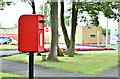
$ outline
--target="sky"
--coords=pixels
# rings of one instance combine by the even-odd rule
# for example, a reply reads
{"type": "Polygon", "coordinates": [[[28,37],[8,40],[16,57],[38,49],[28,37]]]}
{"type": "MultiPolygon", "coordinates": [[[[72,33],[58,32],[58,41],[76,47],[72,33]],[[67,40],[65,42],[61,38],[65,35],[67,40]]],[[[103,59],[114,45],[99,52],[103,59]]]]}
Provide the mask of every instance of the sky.
{"type": "MultiPolygon", "coordinates": [[[[9,28],[14,27],[14,24],[18,24],[18,20],[21,15],[26,14],[31,14],[32,13],[32,9],[30,5],[26,2],[27,3],[23,2],[19,1],[21,0],[11,0],[16,3],[14,4],[16,5],[7,6],[4,10],[0,10],[0,22],[3,27],[4,25],[4,28],[9,28]]],[[[99,15],[100,26],[103,26],[101,27],[106,28],[107,26],[107,17],[106,19],[103,15],[99,15]]],[[[109,30],[111,28],[118,28],[118,22],[114,21],[111,19],[109,19],[108,22],[108,26],[109,30]]],[[[43,4],[43,0],[35,0],[36,10],[37,14],[39,11],[39,6],[43,4]]],[[[66,3],[65,4],[65,9],[67,9],[68,6],[71,6],[66,3]],[[67,4],[67,7],[66,6],[67,4]]],[[[82,23],[80,23],[78,24],[83,26],[86,24],[82,23]]]]}

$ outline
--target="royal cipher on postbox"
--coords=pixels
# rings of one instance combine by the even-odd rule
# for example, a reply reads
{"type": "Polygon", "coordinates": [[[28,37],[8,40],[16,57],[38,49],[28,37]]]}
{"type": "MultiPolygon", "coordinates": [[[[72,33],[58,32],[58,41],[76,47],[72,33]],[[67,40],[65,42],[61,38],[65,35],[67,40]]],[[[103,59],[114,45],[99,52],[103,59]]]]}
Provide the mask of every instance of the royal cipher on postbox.
{"type": "Polygon", "coordinates": [[[19,24],[18,33],[18,50],[21,51],[28,51],[39,52],[44,50],[44,26],[45,20],[44,15],[36,14],[24,14],[26,15],[21,15],[19,19],[19,23],[18,26],[19,24]]]}

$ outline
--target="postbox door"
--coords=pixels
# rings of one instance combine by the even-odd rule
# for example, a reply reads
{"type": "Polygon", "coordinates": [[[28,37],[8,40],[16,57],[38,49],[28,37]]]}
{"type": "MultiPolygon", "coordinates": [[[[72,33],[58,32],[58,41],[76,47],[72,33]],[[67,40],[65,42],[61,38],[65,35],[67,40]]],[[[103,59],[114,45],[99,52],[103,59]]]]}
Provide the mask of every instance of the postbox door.
{"type": "Polygon", "coordinates": [[[39,29],[39,34],[38,38],[39,36],[38,41],[39,39],[38,44],[38,51],[44,51],[44,29],[39,29]]]}

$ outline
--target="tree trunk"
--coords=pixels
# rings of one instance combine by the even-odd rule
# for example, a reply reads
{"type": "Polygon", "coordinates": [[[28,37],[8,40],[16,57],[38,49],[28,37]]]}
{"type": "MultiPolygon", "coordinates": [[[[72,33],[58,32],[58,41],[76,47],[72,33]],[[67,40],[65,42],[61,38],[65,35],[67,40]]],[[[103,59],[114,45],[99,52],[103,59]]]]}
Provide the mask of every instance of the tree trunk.
{"type": "Polygon", "coordinates": [[[32,4],[33,14],[36,14],[35,7],[35,5],[34,0],[32,0],[32,4]]]}
{"type": "Polygon", "coordinates": [[[70,44],[70,40],[68,36],[67,32],[64,21],[64,1],[61,0],[61,10],[60,14],[61,22],[61,26],[63,33],[65,42],[67,49],[68,50],[69,50],[70,44]]]}
{"type": "Polygon", "coordinates": [[[76,11],[75,4],[72,4],[72,22],[71,35],[71,43],[68,53],[68,57],[73,57],[75,55],[73,55],[75,47],[75,36],[76,32],[77,20],[77,16],[78,8],[76,11]]]}
{"type": "Polygon", "coordinates": [[[57,56],[64,56],[63,53],[62,51],[61,53],[59,46],[57,44],[57,56]]]}
{"type": "MultiPolygon", "coordinates": [[[[64,56],[62,52],[61,52],[58,44],[58,40],[57,43],[57,56],[64,56]]],[[[58,34],[58,38],[59,40],[59,36],[58,34]]]]}
{"type": "Polygon", "coordinates": [[[47,60],[52,61],[59,61],[57,57],[57,48],[58,38],[55,37],[58,37],[58,2],[52,2],[51,7],[51,31],[52,35],[51,40],[51,45],[49,54],[47,60]]]}
{"type": "Polygon", "coordinates": [[[37,56],[41,56],[41,52],[37,52],[37,56]]]}

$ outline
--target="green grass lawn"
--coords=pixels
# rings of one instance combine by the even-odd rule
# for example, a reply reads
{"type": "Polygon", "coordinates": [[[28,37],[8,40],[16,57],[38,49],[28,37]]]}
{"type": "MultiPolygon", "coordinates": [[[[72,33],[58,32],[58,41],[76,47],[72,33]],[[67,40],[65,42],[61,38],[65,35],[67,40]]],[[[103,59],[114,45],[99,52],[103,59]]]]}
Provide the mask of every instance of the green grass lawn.
{"type": "MultiPolygon", "coordinates": [[[[9,73],[0,72],[0,79],[29,79],[29,77],[21,75],[9,73]]],[[[36,79],[40,79],[38,78],[33,78],[36,79]]]]}
{"type": "Polygon", "coordinates": [[[14,45],[4,44],[2,45],[0,45],[0,50],[5,49],[18,49],[18,45],[14,45]]]}
{"type": "Polygon", "coordinates": [[[117,47],[118,45],[119,44],[113,45],[108,44],[108,47],[117,47]]]}
{"type": "Polygon", "coordinates": [[[26,77],[21,75],[8,73],[0,72],[0,73],[0,77],[26,77]]]}
{"type": "Polygon", "coordinates": [[[120,46],[120,43],[116,43],[116,45],[112,45],[108,44],[108,47],[116,47],[120,46]]]}
{"type": "MultiPolygon", "coordinates": [[[[57,58],[61,61],[59,62],[51,62],[47,61],[43,62],[41,61],[42,57],[40,56],[36,56],[36,53],[35,56],[35,62],[33,63],[47,67],[53,68],[57,69],[62,70],[73,72],[79,73],[90,74],[95,75],[104,71],[111,69],[113,67],[117,66],[118,64],[118,51],[116,51],[112,50],[114,51],[81,51],[76,53],[80,53],[79,54],[74,56],[75,57],[66,57],[68,56],[63,57],[59,57],[57,58]]],[[[3,59],[6,59],[20,61],[29,63],[28,62],[28,60],[29,56],[25,54],[19,54],[15,55],[7,57],[3,57],[3,59]]],[[[45,53],[46,55],[49,53],[45,53]]]]}

